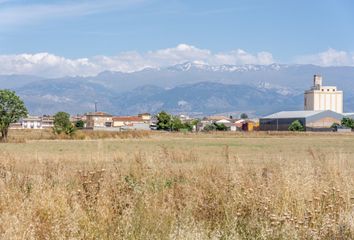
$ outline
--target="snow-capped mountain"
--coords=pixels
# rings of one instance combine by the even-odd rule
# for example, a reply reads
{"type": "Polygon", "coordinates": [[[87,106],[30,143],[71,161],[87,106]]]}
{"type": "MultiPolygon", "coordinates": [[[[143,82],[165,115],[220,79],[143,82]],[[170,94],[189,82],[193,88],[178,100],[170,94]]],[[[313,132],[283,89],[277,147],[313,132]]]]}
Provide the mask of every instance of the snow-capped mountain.
{"type": "Polygon", "coordinates": [[[135,72],[128,73],[105,71],[94,77],[70,77],[55,79],[48,79],[32,76],[0,76],[0,83],[3,88],[15,89],[25,100],[32,114],[53,113],[62,110],[72,113],[82,113],[88,111],[92,111],[94,102],[98,100],[100,109],[115,114],[135,114],[139,112],[155,112],[161,110],[176,112],[198,112],[206,115],[210,113],[248,111],[256,115],[270,113],[276,110],[302,109],[303,91],[309,88],[312,84],[313,74],[323,74],[324,84],[336,86],[344,91],[345,103],[345,111],[354,111],[354,67],[322,67],[311,65],[285,65],[281,64],[261,65],[224,65],[216,66],[195,62],[188,62],[180,64],[161,68],[150,68],[135,72]]]}
{"type": "Polygon", "coordinates": [[[210,65],[202,63],[196,62],[184,62],[186,63],[178,64],[170,67],[164,68],[171,71],[180,71],[184,72],[189,71],[201,71],[222,72],[247,72],[254,71],[252,72],[263,71],[278,71],[283,68],[286,68],[290,65],[286,65],[278,64],[274,63],[269,65],[256,65],[252,64],[242,65],[210,65]]]}

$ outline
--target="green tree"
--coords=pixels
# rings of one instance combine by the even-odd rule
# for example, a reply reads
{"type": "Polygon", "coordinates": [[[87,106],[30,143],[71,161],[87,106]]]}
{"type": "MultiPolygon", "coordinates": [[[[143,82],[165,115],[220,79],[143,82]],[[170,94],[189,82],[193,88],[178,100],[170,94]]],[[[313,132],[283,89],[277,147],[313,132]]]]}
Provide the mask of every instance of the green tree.
{"type": "Polygon", "coordinates": [[[0,90],[0,125],[1,137],[1,141],[5,142],[7,141],[8,131],[10,124],[13,123],[17,122],[22,118],[27,116],[28,112],[23,101],[18,97],[14,91],[8,90],[0,90]]]}
{"type": "Polygon", "coordinates": [[[241,119],[248,119],[248,115],[246,113],[242,113],[240,116],[241,119]]]}
{"type": "Polygon", "coordinates": [[[171,119],[171,130],[174,131],[179,131],[179,130],[184,128],[184,125],[181,121],[177,116],[172,116],[171,119]]]}
{"type": "Polygon", "coordinates": [[[163,111],[157,114],[157,121],[158,119],[157,125],[157,129],[160,130],[171,130],[171,115],[164,111],[163,111]]]}
{"type": "Polygon", "coordinates": [[[348,117],[344,117],[341,121],[341,125],[346,127],[351,128],[353,129],[354,127],[354,120],[348,117]]]}
{"type": "Polygon", "coordinates": [[[192,131],[193,130],[193,126],[196,126],[196,124],[193,124],[193,121],[187,121],[189,122],[185,122],[183,125],[183,128],[189,131],[192,131]]]}
{"type": "Polygon", "coordinates": [[[72,135],[75,131],[75,129],[73,125],[70,120],[70,116],[68,113],[64,112],[59,112],[54,115],[54,127],[53,129],[56,134],[59,134],[64,133],[68,135],[72,135]]]}
{"type": "Polygon", "coordinates": [[[227,125],[226,127],[225,124],[222,123],[220,124],[215,123],[216,129],[218,131],[227,131],[228,127],[227,129],[227,125]]]}
{"type": "Polygon", "coordinates": [[[203,130],[208,132],[209,131],[216,131],[216,125],[212,123],[213,124],[207,124],[204,128],[203,130]]]}
{"type": "Polygon", "coordinates": [[[304,127],[299,120],[295,120],[295,122],[294,120],[288,128],[289,131],[304,131],[305,129],[304,127]]]}
{"type": "Polygon", "coordinates": [[[79,129],[85,128],[84,127],[84,121],[83,120],[79,120],[75,122],[75,127],[79,129]]]}

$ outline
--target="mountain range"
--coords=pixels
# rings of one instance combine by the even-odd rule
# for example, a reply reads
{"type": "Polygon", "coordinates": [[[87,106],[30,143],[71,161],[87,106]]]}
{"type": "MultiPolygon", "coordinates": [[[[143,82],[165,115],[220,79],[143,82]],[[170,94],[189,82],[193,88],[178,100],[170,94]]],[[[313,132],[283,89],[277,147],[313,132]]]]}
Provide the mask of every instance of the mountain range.
{"type": "Polygon", "coordinates": [[[91,77],[65,77],[54,79],[49,79],[38,76],[12,75],[0,75],[0,83],[2,87],[15,90],[25,102],[31,114],[52,114],[58,111],[64,111],[74,114],[80,114],[94,110],[94,102],[98,103],[98,110],[118,115],[137,114],[141,112],[149,112],[154,113],[163,110],[177,114],[181,113],[199,116],[215,114],[224,114],[237,115],[244,111],[251,116],[259,116],[282,110],[301,110],[303,105],[303,91],[311,87],[313,74],[321,74],[324,79],[324,85],[335,85],[340,89],[344,90],[344,110],[348,112],[354,111],[354,67],[323,67],[312,65],[284,65],[280,64],[262,65],[244,65],[240,66],[230,65],[213,66],[189,62],[163,68],[147,68],[140,71],[128,73],[107,71],[91,77]]]}

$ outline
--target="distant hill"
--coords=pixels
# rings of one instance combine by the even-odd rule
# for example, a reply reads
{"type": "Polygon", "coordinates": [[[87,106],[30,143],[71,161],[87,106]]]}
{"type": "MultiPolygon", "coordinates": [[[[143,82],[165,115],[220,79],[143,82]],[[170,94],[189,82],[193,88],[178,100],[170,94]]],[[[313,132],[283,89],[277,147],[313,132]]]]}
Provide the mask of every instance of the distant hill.
{"type": "Polygon", "coordinates": [[[251,65],[235,66],[231,65],[211,66],[187,62],[183,64],[157,69],[152,68],[130,73],[114,72],[103,72],[93,77],[67,77],[56,79],[48,79],[32,76],[0,76],[0,83],[3,88],[10,88],[16,90],[21,97],[23,97],[31,113],[36,114],[53,113],[62,110],[72,113],[82,113],[93,110],[94,102],[98,101],[99,110],[110,112],[114,114],[134,114],[147,111],[154,113],[163,109],[167,111],[200,115],[223,113],[236,113],[246,111],[254,115],[261,115],[280,110],[302,109],[303,98],[302,93],[312,85],[312,75],[317,74],[323,75],[325,85],[336,85],[340,89],[344,90],[345,102],[345,111],[354,111],[354,67],[322,67],[311,65],[283,65],[279,64],[265,65],[251,65]]]}

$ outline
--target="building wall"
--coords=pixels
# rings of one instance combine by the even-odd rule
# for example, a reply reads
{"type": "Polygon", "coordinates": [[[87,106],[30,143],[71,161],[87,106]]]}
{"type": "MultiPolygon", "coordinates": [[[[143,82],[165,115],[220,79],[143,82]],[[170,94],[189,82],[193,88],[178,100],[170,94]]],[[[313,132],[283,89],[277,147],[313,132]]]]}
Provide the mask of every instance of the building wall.
{"type": "Polygon", "coordinates": [[[321,89],[319,90],[310,90],[305,92],[304,98],[304,110],[331,110],[340,113],[344,112],[343,111],[343,92],[341,91],[337,91],[335,87],[321,87],[321,89]]]}
{"type": "Polygon", "coordinates": [[[330,128],[334,122],[340,124],[340,120],[333,118],[329,117],[325,117],[323,118],[313,122],[307,122],[306,124],[306,128],[330,128]]]}
{"type": "Polygon", "coordinates": [[[25,119],[21,121],[22,128],[31,129],[42,129],[41,119],[25,119]]]}
{"type": "Polygon", "coordinates": [[[263,118],[265,119],[260,119],[259,125],[259,129],[262,131],[288,131],[288,129],[292,122],[296,120],[299,120],[304,127],[306,124],[306,122],[304,118],[290,118],[272,119],[267,119],[263,118]]]}
{"type": "Polygon", "coordinates": [[[87,116],[86,125],[87,128],[102,127],[107,127],[106,124],[107,123],[113,124],[112,123],[112,117],[106,116],[87,116]]]}
{"type": "Polygon", "coordinates": [[[116,127],[129,126],[142,124],[146,124],[150,125],[149,124],[148,122],[138,121],[113,121],[113,126],[116,127]]]}

